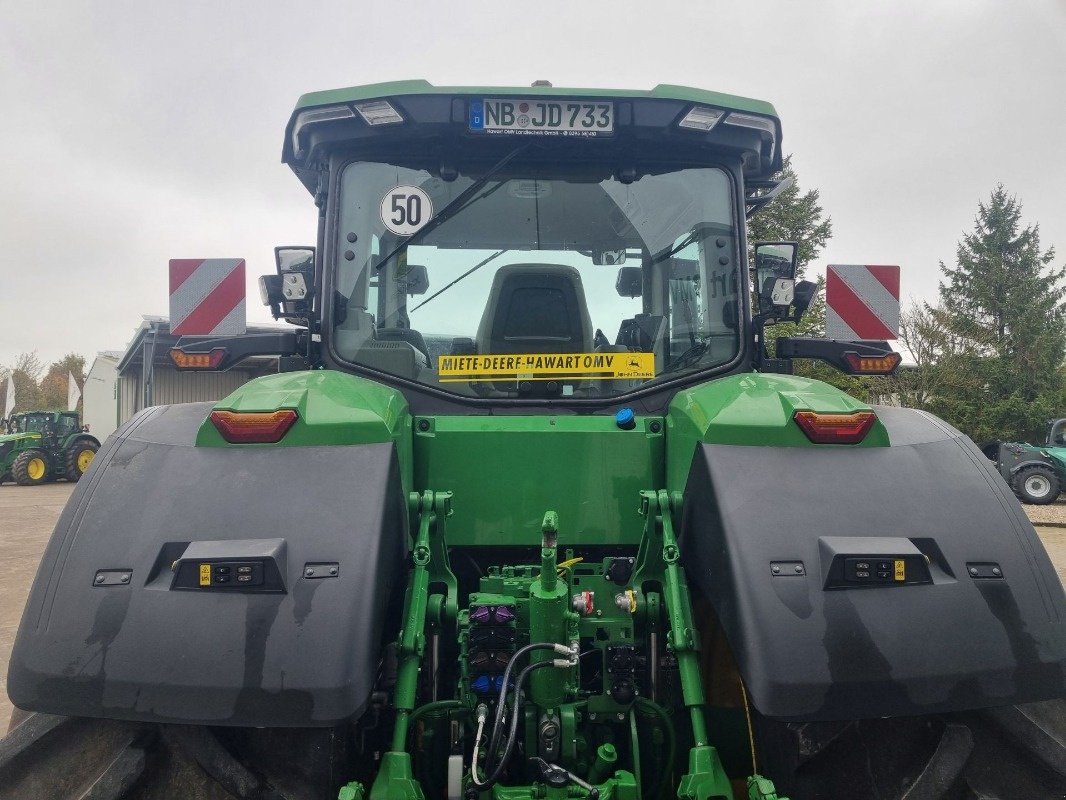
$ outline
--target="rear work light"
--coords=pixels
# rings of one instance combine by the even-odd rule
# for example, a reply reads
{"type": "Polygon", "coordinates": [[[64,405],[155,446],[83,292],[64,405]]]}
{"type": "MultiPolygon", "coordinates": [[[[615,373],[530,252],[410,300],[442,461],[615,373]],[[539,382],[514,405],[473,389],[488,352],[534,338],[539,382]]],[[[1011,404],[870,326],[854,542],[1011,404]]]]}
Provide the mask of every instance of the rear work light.
{"type": "Polygon", "coordinates": [[[225,348],[215,348],[206,353],[187,353],[177,348],[171,348],[170,355],[172,360],[178,369],[217,369],[225,357],[227,352],[225,348]]]}
{"type": "Polygon", "coordinates": [[[237,412],[221,410],[215,410],[210,413],[210,419],[224,439],[230,443],[276,443],[282,439],[298,418],[295,410],[285,409],[272,412],[237,412]]]}
{"type": "Polygon", "coordinates": [[[714,128],[724,115],[724,112],[702,106],[695,106],[677,123],[679,127],[703,131],[709,131],[714,128]]]}
{"type": "Polygon", "coordinates": [[[797,411],[794,416],[795,421],[811,442],[819,444],[856,444],[863,440],[875,423],[876,415],[871,411],[864,411],[847,414],[823,414],[811,411],[797,411]]]}
{"type": "Polygon", "coordinates": [[[391,104],[384,100],[356,104],[355,109],[367,124],[372,126],[379,125],[402,123],[405,119],[391,104]]]}
{"type": "Polygon", "coordinates": [[[354,112],[348,106],[328,106],[301,112],[296,118],[292,128],[291,139],[294,153],[299,154],[302,150],[300,139],[300,135],[303,129],[309,125],[318,123],[351,118],[355,116],[354,112]]]}
{"type": "Polygon", "coordinates": [[[889,375],[893,373],[901,361],[901,354],[894,352],[881,356],[863,356],[853,352],[846,352],[844,358],[854,374],[879,375],[889,375]]]}

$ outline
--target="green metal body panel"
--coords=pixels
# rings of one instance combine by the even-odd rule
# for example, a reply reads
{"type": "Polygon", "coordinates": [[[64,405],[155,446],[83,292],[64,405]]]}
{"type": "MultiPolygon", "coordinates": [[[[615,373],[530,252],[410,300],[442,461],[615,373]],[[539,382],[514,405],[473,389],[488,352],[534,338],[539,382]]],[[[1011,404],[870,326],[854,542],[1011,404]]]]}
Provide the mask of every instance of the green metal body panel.
{"type": "Polygon", "coordinates": [[[672,401],[666,418],[667,448],[666,486],[673,491],[683,491],[696,447],[699,443],[786,447],[883,447],[889,445],[888,433],[879,420],[859,445],[813,445],[792,419],[796,411],[807,410],[825,413],[847,413],[870,410],[869,406],[823,382],[789,375],[765,374],[740,374],[693,386],[678,393],[672,401]]]}
{"type": "MultiPolygon", "coordinates": [[[[404,489],[411,490],[411,427],[407,401],[399,391],[354,375],[328,370],[276,374],[256,379],[242,386],[217,404],[215,409],[243,412],[295,409],[299,418],[279,444],[244,444],[239,447],[256,447],[371,444],[393,441],[397,449],[404,489]]],[[[230,447],[209,419],[205,419],[197,434],[196,445],[203,447],[230,447]]]]}
{"type": "MultiPolygon", "coordinates": [[[[843,414],[870,408],[825,383],[793,376],[752,374],[736,375],[692,387],[677,394],[666,417],[638,417],[635,430],[619,430],[612,416],[458,416],[412,417],[400,391],[347,373],[324,370],[273,375],[251,381],[218,403],[217,409],[236,411],[296,410],[300,418],[278,445],[236,445],[242,447],[295,446],[395,442],[400,458],[405,487],[418,492],[440,486],[456,497],[449,539],[450,545],[539,545],[543,509],[556,506],[570,540],[588,545],[639,544],[643,525],[635,513],[637,493],[648,486],[666,486],[672,490],[682,490],[698,443],[813,447],[791,418],[798,409],[843,414]]],[[[207,419],[196,437],[198,447],[230,446],[207,419]]],[[[879,422],[858,447],[888,446],[888,435],[879,422]]]]}
{"type": "Polygon", "coordinates": [[[454,492],[454,514],[449,523],[451,545],[540,545],[543,511],[554,507],[563,523],[562,540],[590,545],[625,543],[635,545],[640,539],[643,524],[636,513],[638,492],[645,487],[662,485],[665,441],[660,418],[642,417],[633,431],[619,430],[612,416],[440,416],[415,419],[413,458],[416,490],[437,487],[454,492]],[[660,432],[652,432],[652,422],[659,422],[660,432]]]}

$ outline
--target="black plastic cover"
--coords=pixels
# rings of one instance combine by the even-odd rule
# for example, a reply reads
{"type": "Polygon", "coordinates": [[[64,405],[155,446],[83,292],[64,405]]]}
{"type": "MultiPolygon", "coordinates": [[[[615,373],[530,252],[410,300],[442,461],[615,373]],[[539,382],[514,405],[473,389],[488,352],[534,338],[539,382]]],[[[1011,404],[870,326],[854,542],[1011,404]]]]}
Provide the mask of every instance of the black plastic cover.
{"type": "Polygon", "coordinates": [[[697,448],[685,495],[681,547],[690,581],[711,601],[729,640],[755,706],[767,716],[793,720],[825,720],[920,714],[986,707],[1062,697],[1066,686],[1066,595],[1035,530],[993,466],[965,436],[930,415],[905,409],[877,408],[893,444],[882,449],[827,446],[784,448],[705,445],[697,448]],[[874,556],[909,543],[926,558],[931,582],[847,587],[830,579],[834,560],[874,556]],[[1003,576],[970,575],[976,563],[996,565],[1003,576]]]}
{"type": "Polygon", "coordinates": [[[108,440],[67,504],[44,555],[23,616],[9,668],[8,691],[13,704],[25,709],[67,715],[240,726],[325,726],[362,713],[377,671],[386,612],[404,568],[407,545],[406,508],[393,444],[310,447],[249,446],[217,448],[193,447],[194,436],[212,404],[161,406],[142,412],[108,440]],[[253,585],[223,591],[175,586],[174,571],[186,553],[191,560],[229,568],[233,578],[247,573],[253,585]],[[304,577],[310,563],[337,565],[336,575],[304,577]]]}

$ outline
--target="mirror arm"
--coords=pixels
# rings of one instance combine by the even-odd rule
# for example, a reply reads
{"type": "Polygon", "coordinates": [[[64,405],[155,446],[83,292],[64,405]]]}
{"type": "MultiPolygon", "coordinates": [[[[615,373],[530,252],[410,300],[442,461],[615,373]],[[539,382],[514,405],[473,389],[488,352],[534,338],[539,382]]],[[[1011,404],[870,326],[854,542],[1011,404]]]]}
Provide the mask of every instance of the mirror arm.
{"type": "Polygon", "coordinates": [[[745,216],[748,220],[756,213],[771,202],[795,182],[795,178],[789,177],[778,182],[764,194],[745,198],[745,203],[747,207],[745,216]]]}
{"type": "Polygon", "coordinates": [[[291,332],[263,333],[229,337],[181,337],[172,349],[180,351],[186,355],[208,355],[220,349],[226,351],[221,361],[210,371],[224,371],[252,356],[272,356],[287,357],[304,354],[309,348],[310,335],[305,329],[291,332]]]}
{"type": "Polygon", "coordinates": [[[885,341],[865,342],[795,337],[779,337],[776,341],[775,353],[778,359],[813,359],[823,361],[849,375],[894,375],[899,365],[899,355],[885,341]],[[890,370],[883,371],[871,369],[859,371],[848,361],[848,355],[871,359],[895,358],[890,370]]]}

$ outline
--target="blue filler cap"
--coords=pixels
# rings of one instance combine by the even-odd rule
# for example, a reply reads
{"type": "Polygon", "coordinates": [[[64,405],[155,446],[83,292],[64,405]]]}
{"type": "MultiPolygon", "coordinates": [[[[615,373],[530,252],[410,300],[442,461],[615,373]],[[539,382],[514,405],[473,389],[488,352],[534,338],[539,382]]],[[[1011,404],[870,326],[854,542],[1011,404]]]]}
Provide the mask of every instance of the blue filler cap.
{"type": "Polygon", "coordinates": [[[631,430],[636,427],[635,414],[632,408],[626,407],[618,410],[615,416],[617,426],[621,429],[626,430],[631,430]]]}

